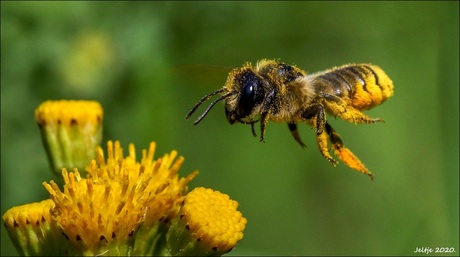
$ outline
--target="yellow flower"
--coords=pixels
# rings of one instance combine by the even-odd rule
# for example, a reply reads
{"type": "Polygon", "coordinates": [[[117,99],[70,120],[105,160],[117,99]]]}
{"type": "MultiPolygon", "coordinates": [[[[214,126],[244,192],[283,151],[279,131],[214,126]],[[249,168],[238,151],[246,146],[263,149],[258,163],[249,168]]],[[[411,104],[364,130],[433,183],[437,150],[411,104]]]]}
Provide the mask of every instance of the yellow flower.
{"type": "Polygon", "coordinates": [[[150,227],[167,219],[176,213],[187,189],[186,185],[197,174],[197,170],[185,178],[179,178],[177,172],[183,160],[182,156],[174,162],[177,153],[173,151],[157,160],[153,159],[155,148],[155,143],[151,143],[148,151],[142,150],[142,158],[139,163],[136,159],[134,145],[129,145],[129,155],[125,157],[119,143],[108,141],[108,157],[105,161],[102,149],[98,146],[96,159],[87,167],[88,178],[82,178],[76,169],[69,173],[64,168],[63,175],[65,184],[62,192],[55,182],[43,183],[55,204],[53,215],[63,232],[74,247],[78,254],[87,255],[126,255],[139,254],[140,250],[134,250],[134,242],[139,239],[138,231],[141,225],[145,227],[150,227]]]}
{"type": "Polygon", "coordinates": [[[228,195],[209,189],[199,187],[187,194],[179,214],[175,219],[170,229],[167,234],[167,243],[170,253],[174,256],[189,256],[193,255],[210,256],[221,255],[231,251],[236,244],[243,238],[243,234],[247,221],[237,209],[238,205],[236,201],[230,199],[228,195]]]}
{"type": "Polygon", "coordinates": [[[221,255],[230,251],[243,236],[243,231],[247,221],[237,209],[238,203],[224,194],[210,189],[198,188],[188,193],[188,184],[199,172],[194,171],[185,177],[180,177],[178,172],[184,160],[175,150],[155,160],[155,143],[151,142],[148,149],[142,150],[140,161],[136,157],[136,151],[133,144],[129,144],[128,155],[125,156],[119,142],[107,141],[107,158],[101,147],[103,109],[97,101],[61,100],[44,102],[34,112],[53,171],[60,171],[64,184],[61,190],[58,184],[52,180],[42,184],[50,194],[50,199],[37,203],[33,203],[11,208],[3,216],[3,221],[12,240],[20,255],[85,255],[115,255],[120,256],[143,255],[221,255]],[[85,170],[84,176],[79,174],[85,170]]]}
{"type": "Polygon", "coordinates": [[[3,216],[4,224],[19,254],[26,256],[43,256],[58,255],[63,252],[67,245],[61,240],[63,236],[56,224],[51,217],[50,211],[54,206],[54,202],[50,199],[39,202],[27,204],[11,208],[3,216]]]}
{"type": "Polygon", "coordinates": [[[88,163],[94,158],[96,147],[100,145],[102,136],[102,128],[103,110],[98,101],[72,100],[50,100],[42,103],[35,111],[35,119],[40,129],[43,143],[45,147],[52,170],[58,174],[60,174],[62,168],[72,169],[76,168],[83,170],[88,163]]]}

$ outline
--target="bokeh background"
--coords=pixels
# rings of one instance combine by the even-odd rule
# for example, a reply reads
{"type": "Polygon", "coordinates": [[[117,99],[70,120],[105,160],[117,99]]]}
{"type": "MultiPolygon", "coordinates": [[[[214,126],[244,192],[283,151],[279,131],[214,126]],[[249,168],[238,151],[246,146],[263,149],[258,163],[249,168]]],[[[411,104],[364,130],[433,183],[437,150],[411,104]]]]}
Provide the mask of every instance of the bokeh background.
{"type": "MultiPolygon", "coordinates": [[[[189,186],[205,186],[227,193],[240,204],[240,209],[248,220],[244,238],[229,255],[414,255],[415,247],[447,247],[459,251],[459,2],[363,2],[89,2],[7,2],[1,1],[1,213],[14,206],[45,199],[49,195],[40,183],[56,178],[50,171],[33,114],[36,107],[46,99],[92,99],[100,101],[104,108],[104,140],[120,140],[125,149],[133,142],[139,151],[153,141],[157,141],[157,156],[175,149],[186,158],[180,172],[184,176],[196,169],[201,172],[189,186]],[[316,146],[314,131],[306,125],[300,125],[300,133],[308,147],[303,150],[292,138],[285,124],[268,123],[265,144],[251,136],[250,126],[238,124],[230,126],[224,117],[223,104],[218,104],[198,126],[183,118],[202,96],[222,86],[230,69],[249,61],[253,63],[262,58],[275,58],[313,72],[352,62],[370,62],[381,66],[394,81],[396,95],[382,105],[367,112],[370,116],[384,118],[386,122],[372,125],[354,125],[330,116],[329,121],[341,135],[347,145],[376,176],[374,181],[342,164],[334,167],[321,156],[316,146]]],[[[1,255],[17,255],[2,225],[1,226],[1,255]]],[[[202,108],[192,117],[197,117],[202,108]]]]}

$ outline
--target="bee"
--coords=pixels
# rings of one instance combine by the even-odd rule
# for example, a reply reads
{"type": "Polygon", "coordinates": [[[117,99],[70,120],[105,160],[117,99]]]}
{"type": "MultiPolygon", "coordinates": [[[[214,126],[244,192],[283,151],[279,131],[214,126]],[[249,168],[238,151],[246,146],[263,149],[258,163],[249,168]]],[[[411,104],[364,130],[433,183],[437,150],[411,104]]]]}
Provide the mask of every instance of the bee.
{"type": "Polygon", "coordinates": [[[349,64],[312,74],[308,74],[294,65],[289,65],[276,60],[262,59],[254,67],[249,62],[238,68],[233,69],[229,74],[224,87],[204,96],[191,110],[184,118],[189,119],[199,106],[215,95],[220,95],[204,111],[195,121],[194,125],[199,124],[217,102],[224,100],[226,118],[230,124],[239,123],[251,125],[252,135],[257,136],[254,127],[255,123],[260,122],[260,141],[263,142],[268,121],[286,123],[294,139],[303,147],[306,147],[299,135],[297,124],[304,122],[313,127],[316,132],[316,141],[321,154],[336,167],[337,161],[330,155],[332,151],[344,163],[351,168],[361,172],[373,179],[373,175],[357,157],[345,146],[340,136],[332,127],[326,119],[326,114],[338,117],[348,122],[356,124],[367,124],[385,121],[380,118],[372,118],[361,112],[380,105],[393,95],[393,82],[381,68],[372,64],[349,64]]]}

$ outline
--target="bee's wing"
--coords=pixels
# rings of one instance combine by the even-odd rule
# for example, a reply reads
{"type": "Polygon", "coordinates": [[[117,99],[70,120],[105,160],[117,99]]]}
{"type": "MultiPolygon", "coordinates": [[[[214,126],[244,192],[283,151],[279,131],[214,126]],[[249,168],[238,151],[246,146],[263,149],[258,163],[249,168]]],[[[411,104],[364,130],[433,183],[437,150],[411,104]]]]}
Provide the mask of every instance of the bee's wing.
{"type": "Polygon", "coordinates": [[[204,88],[210,90],[221,87],[223,86],[229,73],[231,69],[223,66],[203,64],[182,64],[174,66],[169,69],[170,76],[187,82],[190,86],[204,88]]]}

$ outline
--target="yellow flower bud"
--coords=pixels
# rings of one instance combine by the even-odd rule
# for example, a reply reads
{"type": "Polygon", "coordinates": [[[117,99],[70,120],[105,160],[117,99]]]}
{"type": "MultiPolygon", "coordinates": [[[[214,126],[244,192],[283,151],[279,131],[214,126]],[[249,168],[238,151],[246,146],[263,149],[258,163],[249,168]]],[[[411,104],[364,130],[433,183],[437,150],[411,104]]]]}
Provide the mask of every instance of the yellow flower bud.
{"type": "Polygon", "coordinates": [[[96,147],[100,145],[102,137],[102,128],[103,110],[98,101],[72,100],[60,100],[54,101],[50,100],[42,103],[35,111],[35,119],[40,129],[43,143],[45,147],[52,170],[57,174],[61,174],[61,169],[64,168],[71,170],[77,168],[82,171],[95,156],[96,147]]]}

